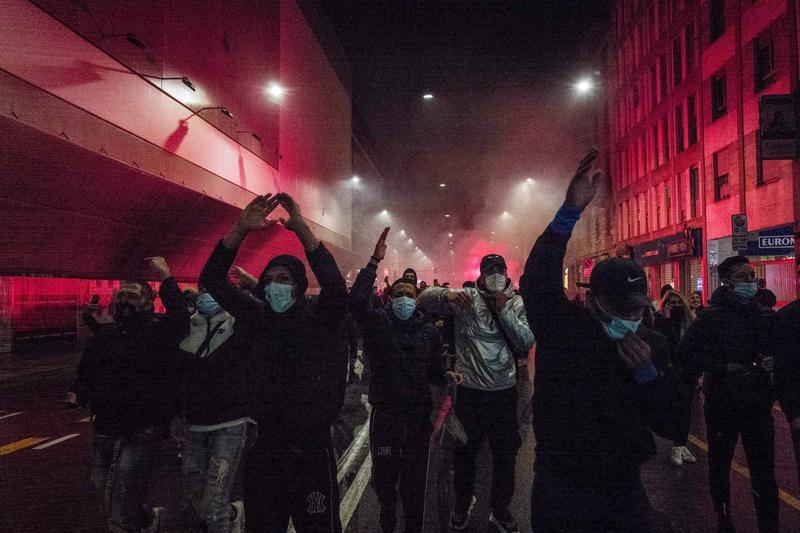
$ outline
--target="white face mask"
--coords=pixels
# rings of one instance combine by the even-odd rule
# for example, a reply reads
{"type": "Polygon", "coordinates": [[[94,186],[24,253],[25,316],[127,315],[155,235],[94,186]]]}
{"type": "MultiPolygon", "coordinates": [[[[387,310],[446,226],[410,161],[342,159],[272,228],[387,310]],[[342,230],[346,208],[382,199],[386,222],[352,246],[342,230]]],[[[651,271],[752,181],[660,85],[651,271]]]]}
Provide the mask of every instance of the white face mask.
{"type": "Polygon", "coordinates": [[[484,280],[485,286],[491,291],[503,291],[505,288],[507,283],[507,279],[504,275],[499,273],[497,273],[486,276],[484,280]]]}

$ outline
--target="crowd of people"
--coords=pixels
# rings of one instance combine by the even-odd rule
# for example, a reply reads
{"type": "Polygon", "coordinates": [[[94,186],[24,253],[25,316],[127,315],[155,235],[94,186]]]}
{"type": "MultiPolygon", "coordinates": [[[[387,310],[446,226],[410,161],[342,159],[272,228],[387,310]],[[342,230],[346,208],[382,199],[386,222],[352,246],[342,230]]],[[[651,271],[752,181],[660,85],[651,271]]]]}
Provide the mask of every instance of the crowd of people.
{"type": "Polygon", "coordinates": [[[476,458],[485,440],[491,452],[490,524],[500,533],[520,530],[511,508],[517,468],[534,468],[530,521],[535,532],[649,532],[649,500],[639,470],[657,452],[654,434],[673,443],[669,459],[677,467],[697,461],[687,446],[693,401],[701,381],[708,438],[709,488],[721,533],[734,531],[729,475],[734,447],[741,436],[749,465],[758,525],[762,533],[779,531],[772,405],[779,398],[790,425],[796,454],[800,453],[800,302],[774,312],[775,296],[757,285],[753,268],[744,256],[733,256],[718,265],[720,285],[704,308],[702,293],[683,294],[665,285],[657,306],[652,303],[644,270],[631,259],[611,258],[596,264],[581,301],[569,301],[563,287],[563,261],[572,231],[605,177],[593,168],[598,153],[592,149],[581,162],[560,209],[532,249],[516,291],[503,256],[491,253],[480,261],[480,276],[456,290],[437,281],[428,287],[411,268],[378,291],[376,281],[390,228],[384,228],[368,261],[349,290],[333,256],[307,225],[295,200],[286,194],[258,196],[245,208],[229,234],[219,242],[200,273],[198,288],[181,291],[164,258],[147,258],[166,313],[153,312],[154,291],[145,279],[125,280],[112,300],[113,323],[102,324],[84,315],[93,332],[67,400],[92,410],[91,480],[111,532],[159,531],[165,511],[149,500],[149,486],[161,443],[170,438],[182,442],[183,504],[180,521],[186,531],[239,532],[246,531],[286,532],[290,519],[297,532],[341,532],[336,461],[330,429],[343,404],[348,377],[362,346],[369,371],[369,441],[374,489],[380,506],[380,529],[386,533],[398,529],[398,492],[407,533],[423,531],[428,461],[435,408],[432,387],[448,388],[454,406],[450,418],[462,433],[453,452],[453,493],[450,529],[468,529],[475,503],[476,458]],[[306,264],[296,256],[272,257],[258,278],[233,265],[240,245],[251,234],[277,225],[294,233],[305,249],[305,258],[319,285],[319,293],[309,297],[306,264]],[[517,464],[521,438],[517,413],[519,368],[535,344],[534,394],[529,407],[536,441],[534,465],[517,464]],[[287,218],[269,218],[279,206],[287,212],[287,218]],[[234,497],[237,480],[243,483],[243,499],[234,497]]]}

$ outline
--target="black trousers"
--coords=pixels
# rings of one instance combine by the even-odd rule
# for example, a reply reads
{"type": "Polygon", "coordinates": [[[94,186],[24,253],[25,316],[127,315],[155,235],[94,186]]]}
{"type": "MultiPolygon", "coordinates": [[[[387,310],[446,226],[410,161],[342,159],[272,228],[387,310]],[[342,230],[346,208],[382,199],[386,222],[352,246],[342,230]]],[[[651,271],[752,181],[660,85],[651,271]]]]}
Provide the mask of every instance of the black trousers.
{"type": "Polygon", "coordinates": [[[516,455],[521,443],[517,419],[517,391],[515,387],[499,391],[485,391],[459,386],[455,407],[455,413],[465,430],[469,439],[466,445],[455,449],[454,454],[454,489],[458,506],[465,506],[474,493],[475,462],[484,440],[488,436],[493,463],[491,502],[492,510],[508,506],[513,496],[515,484],[515,467],[516,455]]]}
{"type": "Polygon", "coordinates": [[[779,510],[778,491],[774,471],[775,458],[774,449],[774,429],[771,405],[766,402],[757,409],[740,409],[733,403],[707,395],[705,406],[705,415],[709,445],[709,481],[713,504],[718,515],[730,512],[730,469],[737,440],[741,436],[751,478],[752,491],[760,533],[776,533],[779,529],[779,510]]]}
{"type": "Polygon", "coordinates": [[[429,411],[401,416],[393,415],[377,409],[373,409],[370,416],[370,448],[373,464],[373,475],[372,482],[381,506],[381,525],[384,531],[394,531],[396,521],[395,514],[398,482],[405,520],[405,532],[422,531],[427,472],[427,465],[431,427],[429,411]]]}
{"type": "Polygon", "coordinates": [[[677,407],[679,411],[677,418],[678,424],[676,437],[673,442],[673,446],[686,446],[687,444],[691,423],[693,401],[696,395],[697,379],[692,380],[684,380],[683,385],[686,391],[686,395],[681,403],[677,407]]]}
{"type": "Polygon", "coordinates": [[[800,487],[800,430],[795,430],[791,432],[791,436],[793,443],[794,452],[797,471],[798,486],[800,487]]]}
{"type": "Polygon", "coordinates": [[[249,453],[244,471],[245,506],[248,533],[286,533],[290,517],[297,533],[341,533],[339,494],[335,459],[329,430],[326,428],[317,435],[309,436],[296,444],[290,444],[274,437],[259,438],[249,453]]]}

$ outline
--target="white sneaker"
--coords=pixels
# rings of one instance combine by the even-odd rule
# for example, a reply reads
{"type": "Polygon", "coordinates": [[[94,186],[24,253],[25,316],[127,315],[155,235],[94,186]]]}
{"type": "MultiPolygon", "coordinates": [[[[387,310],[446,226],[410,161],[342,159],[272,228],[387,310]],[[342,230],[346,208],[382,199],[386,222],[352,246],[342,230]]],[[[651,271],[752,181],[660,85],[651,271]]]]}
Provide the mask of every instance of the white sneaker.
{"type": "Polygon", "coordinates": [[[683,462],[692,464],[696,463],[696,458],[686,446],[680,447],[681,453],[681,457],[683,462]]]}
{"type": "Polygon", "coordinates": [[[165,507],[158,506],[152,508],[153,514],[152,522],[144,531],[147,533],[157,533],[162,530],[160,529],[165,519],[166,511],[165,507]]]}
{"type": "Polygon", "coordinates": [[[238,500],[230,503],[231,507],[233,507],[236,513],[235,517],[231,520],[230,529],[230,533],[245,533],[245,515],[244,506],[243,502],[238,500]]]}
{"type": "Polygon", "coordinates": [[[683,464],[683,456],[682,452],[681,447],[673,446],[671,453],[671,461],[674,466],[681,467],[683,464]]]}

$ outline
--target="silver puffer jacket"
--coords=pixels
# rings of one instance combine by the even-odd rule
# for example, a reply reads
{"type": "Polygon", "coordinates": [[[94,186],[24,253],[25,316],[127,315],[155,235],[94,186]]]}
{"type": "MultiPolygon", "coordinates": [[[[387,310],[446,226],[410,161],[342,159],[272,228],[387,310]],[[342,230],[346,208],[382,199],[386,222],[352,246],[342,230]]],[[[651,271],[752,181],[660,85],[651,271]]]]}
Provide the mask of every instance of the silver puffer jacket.
{"type": "MultiPolygon", "coordinates": [[[[434,287],[423,290],[418,299],[418,306],[430,312],[442,314],[454,315],[455,342],[457,359],[456,370],[464,375],[464,385],[472,388],[492,391],[510,388],[516,384],[516,367],[513,355],[506,342],[484,299],[488,294],[476,288],[452,289],[434,287]],[[472,298],[472,308],[465,311],[448,302],[447,298],[448,292],[467,292],[472,298]]],[[[508,301],[498,316],[506,333],[516,349],[527,352],[534,343],[534,337],[528,324],[522,298],[514,293],[512,285],[508,282],[504,293],[508,296],[508,301]]]]}

